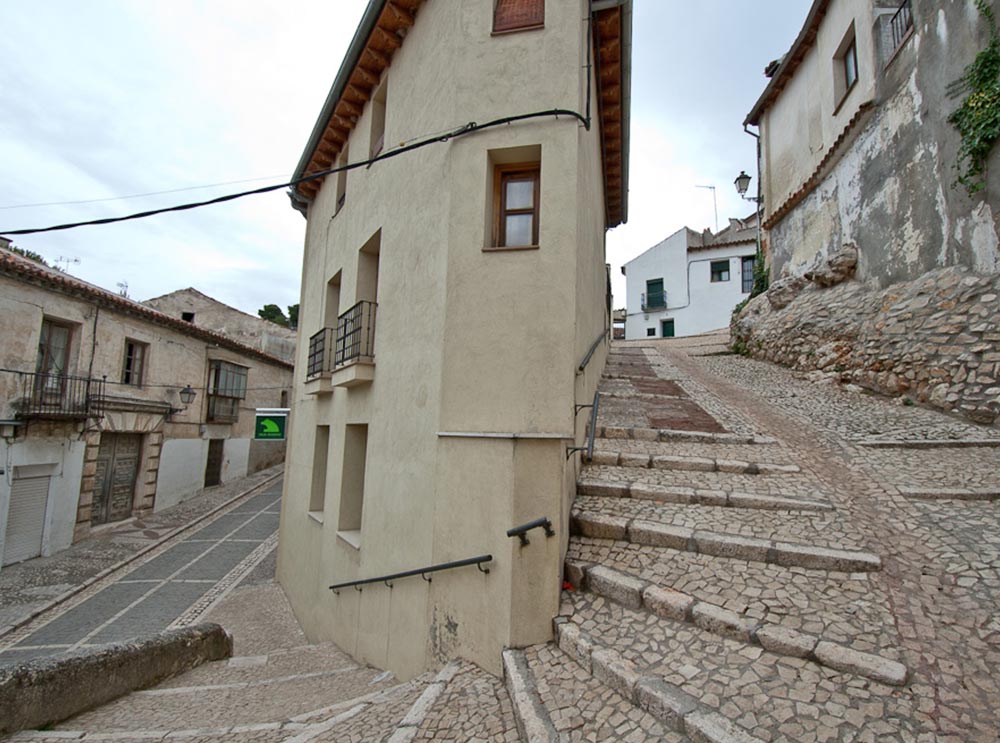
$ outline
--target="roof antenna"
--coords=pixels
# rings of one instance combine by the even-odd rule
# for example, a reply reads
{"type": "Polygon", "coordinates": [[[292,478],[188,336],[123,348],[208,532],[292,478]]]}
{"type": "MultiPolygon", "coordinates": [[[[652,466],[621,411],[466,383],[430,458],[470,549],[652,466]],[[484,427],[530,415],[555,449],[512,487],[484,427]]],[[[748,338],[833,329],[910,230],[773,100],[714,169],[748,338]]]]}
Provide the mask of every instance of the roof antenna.
{"type": "Polygon", "coordinates": [[[128,298],[128,281],[123,281],[116,284],[119,289],[119,295],[124,298],[128,298]]]}
{"type": "Polygon", "coordinates": [[[68,273],[68,268],[70,264],[80,264],[81,260],[77,257],[69,257],[59,256],[55,262],[55,268],[65,273],[68,273]],[[65,264],[65,266],[60,266],[60,264],[65,264]]]}
{"type": "Polygon", "coordinates": [[[715,233],[717,234],[719,230],[718,221],[717,199],[716,196],[716,187],[713,185],[697,185],[694,187],[704,189],[709,189],[712,191],[713,201],[715,212],[715,233]]]}

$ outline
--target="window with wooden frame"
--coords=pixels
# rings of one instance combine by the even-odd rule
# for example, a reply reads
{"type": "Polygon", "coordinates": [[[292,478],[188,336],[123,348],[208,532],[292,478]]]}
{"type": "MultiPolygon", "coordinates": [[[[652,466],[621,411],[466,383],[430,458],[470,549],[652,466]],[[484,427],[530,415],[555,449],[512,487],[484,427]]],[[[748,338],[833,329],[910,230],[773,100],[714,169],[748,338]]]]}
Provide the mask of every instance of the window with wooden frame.
{"type": "Polygon", "coordinates": [[[840,44],[834,56],[833,61],[835,107],[834,114],[838,112],[841,106],[858,81],[859,76],[857,48],[854,23],[852,22],[840,44]]]}
{"type": "Polygon", "coordinates": [[[540,163],[528,163],[496,165],[494,171],[494,233],[493,246],[497,248],[523,248],[538,247],[539,240],[540,163]]]}
{"type": "Polygon", "coordinates": [[[511,31],[539,28],[544,26],[544,0],[495,0],[494,8],[493,33],[501,33],[511,31]]]}
{"type": "Polygon", "coordinates": [[[125,339],[124,354],[121,380],[123,384],[138,387],[142,386],[148,351],[148,345],[131,339],[125,339]]]}
{"type": "Polygon", "coordinates": [[[246,398],[248,368],[228,362],[219,360],[211,360],[209,368],[208,401],[208,420],[214,422],[237,422],[239,415],[239,402],[246,398]]]}

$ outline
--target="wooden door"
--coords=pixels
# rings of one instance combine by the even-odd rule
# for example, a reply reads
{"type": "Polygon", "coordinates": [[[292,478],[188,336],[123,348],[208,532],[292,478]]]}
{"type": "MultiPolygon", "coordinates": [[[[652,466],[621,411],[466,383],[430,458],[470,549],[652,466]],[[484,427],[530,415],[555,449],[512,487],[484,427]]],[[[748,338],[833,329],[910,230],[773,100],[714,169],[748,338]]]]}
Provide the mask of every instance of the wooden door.
{"type": "Polygon", "coordinates": [[[117,434],[103,433],[98,455],[95,482],[94,500],[92,506],[92,524],[101,524],[125,519],[131,516],[141,452],[142,435],[136,434],[117,434]]]}
{"type": "Polygon", "coordinates": [[[205,475],[204,486],[208,487],[220,484],[221,480],[221,473],[223,461],[224,439],[210,439],[205,475]]]}

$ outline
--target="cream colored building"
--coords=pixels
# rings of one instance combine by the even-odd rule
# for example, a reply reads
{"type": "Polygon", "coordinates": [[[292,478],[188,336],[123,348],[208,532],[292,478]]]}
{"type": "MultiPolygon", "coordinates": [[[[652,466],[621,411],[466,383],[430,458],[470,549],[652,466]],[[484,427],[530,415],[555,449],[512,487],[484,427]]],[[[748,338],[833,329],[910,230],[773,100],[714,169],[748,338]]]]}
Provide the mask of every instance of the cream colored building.
{"type": "MultiPolygon", "coordinates": [[[[953,84],[989,41],[989,26],[972,0],[814,0],[802,29],[786,54],[769,68],[770,80],[744,123],[759,127],[764,236],[775,278],[782,273],[801,274],[849,242],[859,250],[858,277],[875,287],[912,279],[936,268],[959,265],[990,276],[1000,271],[1000,242],[997,217],[1000,205],[1000,149],[994,147],[988,162],[985,190],[972,197],[961,187],[954,188],[960,134],[947,118],[962,102],[953,84]]],[[[1000,16],[1000,0],[989,0],[989,6],[1000,16]]]]}
{"type": "Polygon", "coordinates": [[[292,387],[292,364],[218,334],[0,249],[0,552],[3,565],[58,551],[90,533],[94,527],[176,505],[210,485],[227,482],[284,460],[284,441],[254,441],[254,409],[279,407],[292,387]],[[182,400],[181,391],[189,387],[195,398],[188,405],[182,400]]]}
{"type": "Polygon", "coordinates": [[[580,455],[569,450],[582,442],[592,400],[607,350],[610,294],[605,262],[605,231],[626,219],[631,3],[539,0],[371,0],[297,168],[297,177],[345,164],[362,166],[299,184],[291,198],[307,219],[291,440],[280,531],[278,577],[309,637],[334,641],[360,659],[408,677],[460,655],[498,673],[502,648],[547,640],[557,611],[570,507],[580,455]],[[487,573],[472,566],[332,592],[328,586],[488,555],[487,573]],[[556,537],[534,530],[526,547],[505,535],[507,529],[542,516],[551,519],[556,537]],[[395,156],[395,150],[444,133],[452,136],[395,156]]]}

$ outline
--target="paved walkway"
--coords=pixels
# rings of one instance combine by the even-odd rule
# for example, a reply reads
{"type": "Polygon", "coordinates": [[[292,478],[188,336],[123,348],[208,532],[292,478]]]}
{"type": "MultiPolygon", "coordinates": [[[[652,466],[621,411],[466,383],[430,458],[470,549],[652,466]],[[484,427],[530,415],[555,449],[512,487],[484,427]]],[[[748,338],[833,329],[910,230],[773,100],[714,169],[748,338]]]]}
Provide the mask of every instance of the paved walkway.
{"type": "MultiPolygon", "coordinates": [[[[268,475],[239,483],[248,494],[212,514],[196,527],[166,540],[147,553],[43,614],[0,637],[0,665],[66,652],[197,622],[215,601],[272,553],[276,544],[282,481],[272,470],[268,475]]],[[[194,508],[184,508],[183,516],[187,518],[213,506],[218,508],[220,498],[234,499],[236,485],[194,508]]],[[[180,513],[160,518],[155,529],[148,522],[132,527],[160,536],[179,520],[180,513]]],[[[89,540],[90,544],[79,545],[76,552],[103,551],[101,541],[89,540]]],[[[36,565],[20,574],[39,578],[45,573],[36,565]]],[[[3,572],[9,587],[16,585],[15,577],[3,572]]],[[[127,540],[130,528],[117,532],[127,540]]],[[[55,569],[49,565],[50,577],[55,569]]]]}

